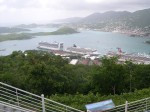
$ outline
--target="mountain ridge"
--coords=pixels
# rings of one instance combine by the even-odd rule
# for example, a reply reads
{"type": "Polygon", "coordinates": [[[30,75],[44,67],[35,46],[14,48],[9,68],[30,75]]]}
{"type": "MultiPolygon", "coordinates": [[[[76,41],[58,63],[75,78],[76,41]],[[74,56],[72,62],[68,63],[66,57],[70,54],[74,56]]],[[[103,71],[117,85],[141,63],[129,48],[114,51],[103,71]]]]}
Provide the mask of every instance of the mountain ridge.
{"type": "Polygon", "coordinates": [[[118,32],[128,34],[131,36],[146,36],[150,37],[150,8],[146,9],[140,10],[134,12],[122,11],[109,11],[102,13],[94,13],[81,19],[82,20],[77,21],[74,23],[72,23],[72,27],[75,26],[78,28],[83,28],[92,30],[96,30],[110,32],[118,32]]]}
{"type": "Polygon", "coordinates": [[[59,19],[54,21],[54,22],[59,23],[74,23],[81,20],[83,18],[81,17],[70,17],[72,18],[59,19]]]}

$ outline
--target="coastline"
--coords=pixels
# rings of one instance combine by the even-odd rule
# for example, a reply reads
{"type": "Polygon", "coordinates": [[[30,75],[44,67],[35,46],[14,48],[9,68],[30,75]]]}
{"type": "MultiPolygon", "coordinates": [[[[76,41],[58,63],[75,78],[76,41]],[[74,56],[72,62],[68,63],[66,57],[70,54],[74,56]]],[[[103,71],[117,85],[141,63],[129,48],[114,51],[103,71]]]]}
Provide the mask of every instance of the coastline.
{"type": "Polygon", "coordinates": [[[96,31],[105,32],[118,33],[127,35],[131,37],[137,37],[150,38],[150,33],[146,32],[137,32],[131,31],[117,30],[110,30],[96,29],[86,29],[84,30],[89,30],[96,31]]]}
{"type": "MultiPolygon", "coordinates": [[[[29,33],[13,33],[5,35],[0,35],[0,42],[11,40],[25,40],[29,39],[36,38],[36,36],[40,36],[55,35],[66,35],[70,34],[79,33],[81,32],[61,32],[55,31],[53,32],[45,32],[29,33]]],[[[84,30],[88,30],[95,31],[104,32],[117,33],[126,35],[130,37],[134,37],[138,38],[136,37],[146,38],[150,38],[150,33],[144,32],[139,31],[139,32],[132,31],[126,30],[114,30],[98,29],[82,28],[77,28],[79,29],[83,29],[80,31],[84,30]]],[[[148,42],[147,40],[145,43],[150,44],[149,40],[148,42]]]]}
{"type": "Polygon", "coordinates": [[[65,28],[61,28],[55,31],[51,32],[43,32],[29,33],[12,33],[4,35],[0,35],[0,42],[11,40],[23,40],[35,38],[38,36],[42,36],[55,35],[68,35],[77,33],[81,33],[71,28],[69,28],[63,27],[65,28]]]}

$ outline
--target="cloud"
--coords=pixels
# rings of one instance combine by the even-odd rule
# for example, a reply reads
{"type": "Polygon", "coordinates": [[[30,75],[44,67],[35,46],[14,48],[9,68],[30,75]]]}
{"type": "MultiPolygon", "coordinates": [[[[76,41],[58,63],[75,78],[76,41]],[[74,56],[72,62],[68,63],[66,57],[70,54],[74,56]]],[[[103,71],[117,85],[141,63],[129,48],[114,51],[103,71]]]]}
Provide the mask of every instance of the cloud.
{"type": "Polygon", "coordinates": [[[37,23],[42,21],[43,22],[47,22],[51,20],[78,16],[79,17],[87,16],[88,15],[95,12],[103,12],[111,10],[118,11],[120,10],[133,11],[146,8],[149,8],[150,0],[0,0],[0,13],[1,17],[0,19],[0,23],[6,23],[10,22],[15,23],[30,23],[37,22],[37,23]]]}
{"type": "Polygon", "coordinates": [[[7,6],[7,8],[14,8],[18,9],[27,8],[36,8],[40,7],[40,5],[38,1],[36,0],[2,0],[4,1],[0,3],[0,6],[3,5],[7,6]]]}
{"type": "Polygon", "coordinates": [[[137,10],[140,7],[149,7],[150,1],[150,0],[110,0],[112,1],[104,0],[0,0],[0,6],[7,6],[7,8],[14,8],[18,9],[27,8],[45,8],[59,10],[94,10],[112,10],[121,9],[122,7],[127,9],[128,11],[128,7],[137,7],[137,10]]]}
{"type": "Polygon", "coordinates": [[[63,4],[62,4],[66,10],[84,10],[99,11],[114,10],[121,10],[121,9],[130,11],[131,10],[138,10],[140,8],[145,8],[150,7],[149,4],[150,4],[150,0],[109,0],[111,1],[105,0],[81,0],[83,1],[79,0],[75,0],[73,3],[72,0],[64,0],[63,4]]]}

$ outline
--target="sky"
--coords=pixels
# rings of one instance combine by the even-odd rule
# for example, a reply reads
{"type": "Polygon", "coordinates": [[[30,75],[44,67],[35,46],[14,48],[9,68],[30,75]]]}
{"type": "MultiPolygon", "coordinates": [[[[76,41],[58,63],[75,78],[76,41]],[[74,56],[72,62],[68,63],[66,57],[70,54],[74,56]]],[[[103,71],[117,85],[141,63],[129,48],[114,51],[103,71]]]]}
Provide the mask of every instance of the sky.
{"type": "Polygon", "coordinates": [[[0,26],[5,25],[27,24],[34,23],[44,24],[49,23],[56,19],[61,19],[73,17],[84,17],[96,12],[98,12],[102,13],[108,11],[128,11],[132,12],[138,10],[149,8],[150,8],[150,0],[0,0],[0,26]]]}

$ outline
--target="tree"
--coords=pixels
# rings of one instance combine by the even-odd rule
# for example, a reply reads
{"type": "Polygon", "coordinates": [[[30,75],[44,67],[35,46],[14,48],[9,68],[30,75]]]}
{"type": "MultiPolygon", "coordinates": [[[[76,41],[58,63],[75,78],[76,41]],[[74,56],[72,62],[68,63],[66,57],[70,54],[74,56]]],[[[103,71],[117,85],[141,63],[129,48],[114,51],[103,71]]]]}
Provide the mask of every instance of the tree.
{"type": "Polygon", "coordinates": [[[127,78],[125,72],[124,66],[120,64],[117,64],[117,58],[111,58],[109,59],[105,57],[105,58],[102,59],[102,65],[99,69],[93,76],[93,85],[95,89],[94,92],[99,92],[103,94],[121,94],[124,90],[126,88],[125,86],[126,84],[125,79],[127,78]]]}

